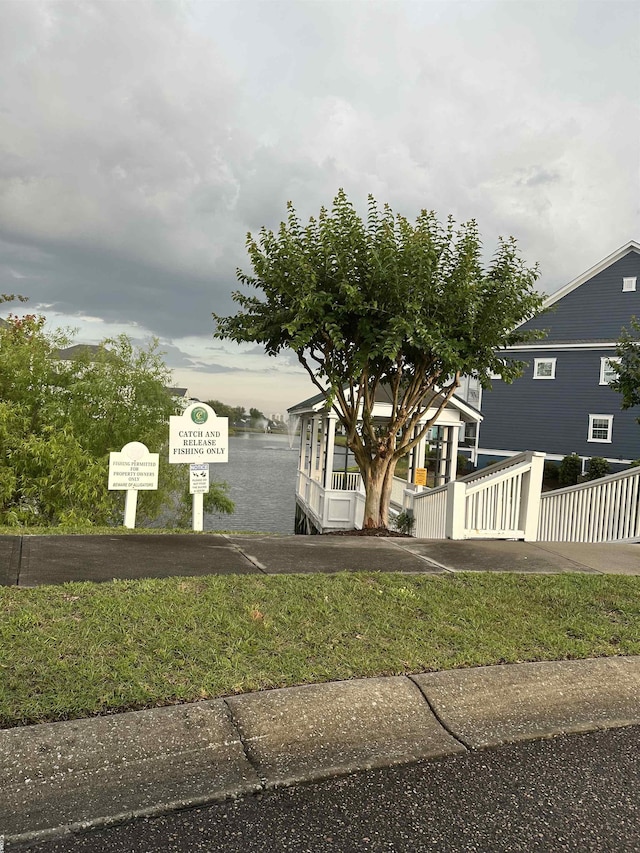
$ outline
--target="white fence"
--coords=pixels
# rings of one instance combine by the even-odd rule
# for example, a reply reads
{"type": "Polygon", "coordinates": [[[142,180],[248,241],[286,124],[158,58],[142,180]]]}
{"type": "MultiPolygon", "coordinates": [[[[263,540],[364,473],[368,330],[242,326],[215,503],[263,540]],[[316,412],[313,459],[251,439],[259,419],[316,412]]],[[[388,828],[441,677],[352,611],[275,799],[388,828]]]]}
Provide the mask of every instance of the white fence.
{"type": "Polygon", "coordinates": [[[434,489],[413,495],[413,504],[414,524],[413,535],[419,538],[425,538],[442,539],[446,538],[447,520],[446,516],[447,508],[447,498],[448,486],[444,485],[434,489]]]}
{"type": "Polygon", "coordinates": [[[334,490],[341,490],[358,491],[362,489],[362,479],[359,472],[334,472],[332,474],[332,484],[331,488],[334,490]]]}
{"type": "Polygon", "coordinates": [[[322,531],[327,530],[347,530],[362,527],[362,521],[364,513],[364,492],[361,487],[361,481],[358,474],[354,474],[358,479],[353,482],[353,490],[347,490],[339,488],[324,489],[321,483],[309,477],[304,473],[299,471],[296,495],[297,501],[316,528],[322,531]]]}
{"type": "Polygon", "coordinates": [[[539,541],[595,542],[640,542],[640,468],[634,468],[610,476],[576,486],[542,494],[537,537],[539,541]]]}
{"type": "MultiPolygon", "coordinates": [[[[640,542],[640,467],[578,486],[541,494],[544,457],[542,453],[526,452],[438,488],[415,492],[402,479],[394,478],[391,503],[396,511],[405,508],[414,511],[414,536],[421,538],[476,539],[480,538],[521,539],[528,541],[603,542],[640,542]]],[[[320,484],[299,472],[297,494],[320,529],[359,529],[363,523],[364,493],[360,474],[333,472],[332,490],[324,490],[320,484]]]]}
{"type": "Polygon", "coordinates": [[[441,487],[417,494],[412,498],[415,522],[414,535],[420,538],[444,538],[459,539],[482,538],[511,538],[532,541],[536,538],[544,459],[544,454],[529,451],[441,487]]]}
{"type": "Polygon", "coordinates": [[[392,487],[390,501],[391,506],[397,511],[401,511],[405,503],[405,491],[407,488],[407,481],[395,476],[392,482],[392,487]]]}

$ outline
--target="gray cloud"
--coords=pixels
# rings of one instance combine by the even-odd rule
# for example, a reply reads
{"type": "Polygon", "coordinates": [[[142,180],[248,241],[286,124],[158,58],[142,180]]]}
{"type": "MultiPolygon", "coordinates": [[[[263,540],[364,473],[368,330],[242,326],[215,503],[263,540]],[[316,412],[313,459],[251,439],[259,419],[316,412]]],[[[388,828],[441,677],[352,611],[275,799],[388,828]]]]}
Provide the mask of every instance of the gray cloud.
{"type": "MultiPolygon", "coordinates": [[[[640,31],[636,4],[618,0],[583,2],[329,2],[277,0],[270,2],[45,2],[4,2],[0,55],[0,291],[20,290],[61,315],[88,314],[112,323],[136,323],[167,340],[200,335],[203,348],[211,346],[212,312],[232,313],[236,266],[246,269],[245,232],[278,225],[291,198],[303,220],[329,203],[341,185],[363,212],[368,192],[411,218],[424,207],[461,220],[477,218],[489,256],[500,234],[517,236],[526,260],[541,263],[543,289],[554,290],[638,233],[637,144],[640,129],[636,44],[640,31]]],[[[215,370],[204,357],[196,370],[215,370]]]]}

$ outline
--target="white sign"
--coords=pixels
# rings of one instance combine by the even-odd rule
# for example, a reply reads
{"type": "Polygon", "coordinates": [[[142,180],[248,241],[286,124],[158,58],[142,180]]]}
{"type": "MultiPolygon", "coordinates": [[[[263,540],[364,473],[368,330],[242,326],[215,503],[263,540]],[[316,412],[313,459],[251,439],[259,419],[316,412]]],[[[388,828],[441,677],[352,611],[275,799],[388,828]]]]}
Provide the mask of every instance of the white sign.
{"type": "Polygon", "coordinates": [[[122,448],[122,452],[111,452],[109,458],[109,467],[108,490],[138,490],[154,490],[158,489],[159,454],[149,452],[146,446],[140,442],[130,442],[122,448]]]}
{"type": "Polygon", "coordinates": [[[182,415],[170,417],[169,442],[169,463],[228,463],[228,418],[216,416],[215,411],[205,403],[196,403],[189,406],[182,415]]]}
{"type": "Polygon", "coordinates": [[[190,494],[204,494],[209,492],[209,463],[197,464],[190,464],[190,494]]]}

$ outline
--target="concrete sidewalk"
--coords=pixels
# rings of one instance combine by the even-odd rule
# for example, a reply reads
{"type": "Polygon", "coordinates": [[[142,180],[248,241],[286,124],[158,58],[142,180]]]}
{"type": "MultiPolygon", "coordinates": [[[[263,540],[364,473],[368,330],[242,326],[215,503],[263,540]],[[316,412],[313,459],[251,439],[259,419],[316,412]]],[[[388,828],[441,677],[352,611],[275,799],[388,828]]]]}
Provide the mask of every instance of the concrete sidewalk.
{"type": "Polygon", "coordinates": [[[187,534],[114,534],[116,535],[0,536],[0,584],[28,587],[72,581],[108,581],[114,579],[226,573],[261,573],[265,574],[358,571],[429,573],[465,571],[526,572],[554,573],[563,572],[610,573],[640,575],[640,544],[527,543],[518,541],[481,540],[462,541],[328,535],[318,536],[187,534]]]}
{"type": "Polygon", "coordinates": [[[0,838],[4,837],[8,852],[51,838],[290,784],[348,774],[358,770],[439,758],[461,752],[566,733],[640,724],[640,660],[639,656],[578,661],[516,664],[397,677],[365,679],[268,691],[185,705],[0,731],[0,838]]]}

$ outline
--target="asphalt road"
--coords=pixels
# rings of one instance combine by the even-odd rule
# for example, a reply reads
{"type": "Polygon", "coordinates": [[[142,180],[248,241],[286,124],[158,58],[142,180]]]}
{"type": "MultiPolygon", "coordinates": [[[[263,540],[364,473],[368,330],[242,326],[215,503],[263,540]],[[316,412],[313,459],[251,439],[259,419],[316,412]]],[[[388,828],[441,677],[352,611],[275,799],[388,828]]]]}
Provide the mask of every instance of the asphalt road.
{"type": "Polygon", "coordinates": [[[352,853],[359,851],[418,853],[422,851],[497,853],[562,853],[607,853],[640,852],[640,727],[630,727],[561,737],[460,754],[437,761],[359,773],[349,777],[273,791],[207,807],[128,824],[30,848],[41,853],[197,853],[204,851],[231,853],[352,853]]]}

